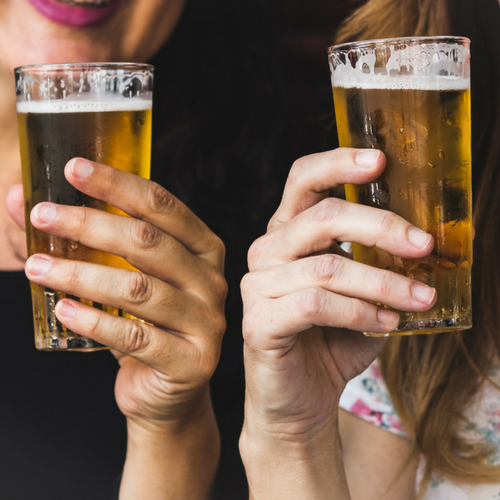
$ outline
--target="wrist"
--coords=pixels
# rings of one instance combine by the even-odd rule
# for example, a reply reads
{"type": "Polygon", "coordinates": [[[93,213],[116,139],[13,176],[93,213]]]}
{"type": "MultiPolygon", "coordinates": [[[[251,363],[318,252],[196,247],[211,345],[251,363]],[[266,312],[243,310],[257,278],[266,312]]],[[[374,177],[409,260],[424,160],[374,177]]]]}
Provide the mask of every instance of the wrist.
{"type": "Polygon", "coordinates": [[[317,422],[312,426],[290,422],[284,423],[270,423],[259,418],[247,411],[243,428],[240,439],[240,450],[243,456],[252,457],[258,455],[275,456],[288,461],[295,461],[312,460],[319,456],[340,453],[341,449],[341,444],[338,427],[338,417],[337,413],[321,422],[317,422]]]}
{"type": "Polygon", "coordinates": [[[215,420],[214,419],[209,387],[207,386],[200,390],[197,394],[188,401],[183,403],[181,407],[176,408],[175,412],[169,412],[168,418],[162,415],[155,415],[154,412],[149,412],[148,416],[140,415],[128,415],[126,416],[129,439],[137,435],[141,440],[156,439],[163,437],[168,438],[172,436],[181,436],[192,433],[194,429],[205,426],[215,420]]]}
{"type": "Polygon", "coordinates": [[[198,407],[189,412],[183,412],[183,418],[163,420],[159,419],[127,418],[128,437],[127,454],[120,491],[120,500],[143,498],[165,500],[169,499],[204,500],[209,498],[219,459],[220,443],[218,430],[208,391],[198,403],[198,407]]]}
{"type": "Polygon", "coordinates": [[[312,498],[319,500],[335,498],[339,500],[350,499],[343,466],[341,442],[339,436],[337,415],[335,413],[331,419],[301,435],[295,433],[283,432],[283,427],[254,425],[251,419],[246,419],[240,439],[240,451],[247,475],[252,499],[257,500],[263,499],[267,500],[312,498]]]}

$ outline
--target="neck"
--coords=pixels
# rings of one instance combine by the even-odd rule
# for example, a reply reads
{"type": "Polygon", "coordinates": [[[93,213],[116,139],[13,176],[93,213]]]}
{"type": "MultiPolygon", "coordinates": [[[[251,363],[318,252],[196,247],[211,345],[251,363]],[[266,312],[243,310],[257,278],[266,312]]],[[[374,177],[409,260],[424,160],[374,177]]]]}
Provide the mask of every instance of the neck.
{"type": "Polygon", "coordinates": [[[18,138],[14,78],[11,70],[0,70],[0,270],[22,269],[23,261],[19,255],[24,254],[25,242],[23,233],[12,220],[6,211],[5,200],[7,192],[13,184],[21,182],[21,174],[18,138]]]}

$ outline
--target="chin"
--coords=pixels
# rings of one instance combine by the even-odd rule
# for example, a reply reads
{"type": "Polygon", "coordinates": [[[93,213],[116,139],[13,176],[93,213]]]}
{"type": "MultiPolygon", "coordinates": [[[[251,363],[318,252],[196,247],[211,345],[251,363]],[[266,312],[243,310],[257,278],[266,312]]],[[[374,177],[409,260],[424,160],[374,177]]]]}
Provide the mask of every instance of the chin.
{"type": "Polygon", "coordinates": [[[19,65],[72,62],[146,62],[166,40],[174,27],[182,10],[185,0],[0,0],[0,72],[10,71],[19,65]],[[95,11],[100,11],[99,5],[108,10],[105,16],[94,18],[90,15],[95,11]]]}

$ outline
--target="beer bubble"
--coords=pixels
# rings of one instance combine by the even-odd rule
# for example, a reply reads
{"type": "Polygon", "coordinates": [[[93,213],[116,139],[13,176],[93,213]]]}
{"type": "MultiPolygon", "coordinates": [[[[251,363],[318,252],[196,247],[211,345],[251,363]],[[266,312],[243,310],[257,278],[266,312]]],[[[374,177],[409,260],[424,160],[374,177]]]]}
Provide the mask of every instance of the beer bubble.
{"type": "Polygon", "coordinates": [[[426,263],[420,263],[411,266],[408,271],[408,277],[415,280],[427,285],[434,287],[435,285],[435,277],[434,270],[432,266],[426,263]]]}
{"type": "Polygon", "coordinates": [[[360,193],[360,203],[370,206],[383,209],[390,209],[390,202],[391,200],[389,186],[387,182],[380,180],[375,181],[364,186],[364,192],[360,193]]]}
{"type": "Polygon", "coordinates": [[[44,162],[45,173],[48,184],[52,182],[52,179],[50,167],[48,163],[44,162]]]}
{"type": "Polygon", "coordinates": [[[447,259],[439,259],[437,262],[438,266],[444,270],[447,271],[453,271],[456,269],[456,265],[454,263],[447,259]]]}
{"type": "Polygon", "coordinates": [[[444,151],[440,149],[438,153],[438,155],[440,159],[444,159],[445,158],[445,154],[444,151]]]}

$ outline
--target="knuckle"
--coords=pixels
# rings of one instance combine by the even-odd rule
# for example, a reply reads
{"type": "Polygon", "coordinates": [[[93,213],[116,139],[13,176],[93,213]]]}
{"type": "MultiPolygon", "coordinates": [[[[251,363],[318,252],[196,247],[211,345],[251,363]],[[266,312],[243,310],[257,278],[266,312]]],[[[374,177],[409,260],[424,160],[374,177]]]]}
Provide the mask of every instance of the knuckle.
{"type": "Polygon", "coordinates": [[[365,316],[364,303],[360,300],[356,299],[348,300],[348,304],[345,309],[345,319],[349,325],[353,325],[360,324],[363,320],[365,316]]]}
{"type": "Polygon", "coordinates": [[[387,271],[383,271],[381,277],[379,284],[378,283],[377,290],[378,294],[382,297],[389,295],[393,285],[394,278],[392,273],[387,271]]]}
{"type": "Polygon", "coordinates": [[[314,259],[312,268],[311,269],[312,278],[317,282],[323,283],[327,283],[342,273],[345,262],[344,258],[335,254],[331,254],[329,255],[325,255],[314,259]]]}
{"type": "Polygon", "coordinates": [[[216,271],[213,275],[212,280],[215,292],[215,295],[219,297],[224,298],[227,296],[228,290],[228,285],[224,275],[216,271]]]}
{"type": "Polygon", "coordinates": [[[95,319],[92,323],[89,328],[89,332],[88,334],[92,337],[100,332],[101,328],[101,315],[96,313],[95,318],[95,319]]]}
{"type": "Polygon", "coordinates": [[[124,282],[124,295],[129,304],[141,305],[149,301],[152,295],[152,289],[151,282],[145,274],[138,272],[130,272],[124,282]]]}
{"type": "Polygon", "coordinates": [[[68,284],[71,289],[75,289],[80,283],[81,269],[80,264],[76,261],[68,261],[68,268],[66,274],[66,280],[68,284]]]}
{"type": "Polygon", "coordinates": [[[265,251],[266,243],[266,239],[265,235],[255,240],[250,247],[247,254],[248,264],[251,271],[255,267],[262,257],[265,251]]]}
{"type": "Polygon", "coordinates": [[[88,208],[82,207],[77,210],[76,211],[76,217],[75,217],[78,229],[78,232],[81,233],[85,232],[90,224],[90,213],[88,208]]]}
{"type": "Polygon", "coordinates": [[[253,345],[255,342],[258,323],[259,314],[257,308],[252,308],[244,312],[242,323],[242,332],[244,341],[249,345],[253,345]]]}
{"type": "Polygon", "coordinates": [[[221,238],[214,234],[213,235],[213,241],[212,245],[215,251],[223,257],[224,257],[226,252],[225,245],[221,238]]]}
{"type": "Polygon", "coordinates": [[[224,314],[216,314],[214,318],[212,320],[212,329],[214,333],[217,338],[222,338],[226,330],[227,324],[224,314]]]}
{"type": "Polygon", "coordinates": [[[392,230],[397,223],[400,218],[394,213],[389,211],[383,210],[380,215],[380,220],[379,225],[382,233],[386,233],[392,230]]]}
{"type": "Polygon", "coordinates": [[[191,354],[192,357],[191,364],[194,368],[192,373],[194,378],[201,384],[211,379],[216,368],[220,357],[220,346],[218,345],[202,343],[191,354]]]}
{"type": "Polygon", "coordinates": [[[212,237],[209,246],[209,251],[213,253],[217,256],[216,258],[218,265],[222,268],[224,264],[225,256],[226,252],[225,245],[221,238],[216,235],[212,232],[212,237]]]}
{"type": "Polygon", "coordinates": [[[243,276],[243,277],[240,283],[240,289],[243,300],[244,300],[246,295],[250,293],[254,288],[254,279],[253,273],[248,273],[243,276]]]}
{"type": "Polygon", "coordinates": [[[343,201],[336,198],[330,197],[324,199],[315,206],[311,214],[313,222],[323,223],[324,222],[330,222],[341,212],[343,201]]]}
{"type": "Polygon", "coordinates": [[[304,291],[297,296],[296,305],[301,315],[307,318],[315,318],[321,315],[325,309],[326,303],[326,293],[324,290],[317,288],[313,288],[304,291]]]}
{"type": "Polygon", "coordinates": [[[128,353],[132,353],[136,352],[143,351],[150,345],[150,337],[146,328],[144,324],[139,321],[135,320],[130,320],[127,327],[125,329],[123,337],[124,351],[128,353]]]}
{"type": "Polygon", "coordinates": [[[148,195],[149,201],[151,206],[154,211],[158,212],[173,211],[175,204],[175,200],[174,196],[170,194],[167,190],[155,182],[151,182],[149,185],[148,195]]]}
{"type": "Polygon", "coordinates": [[[154,225],[136,219],[132,222],[131,229],[131,239],[135,246],[141,249],[145,249],[146,250],[155,248],[158,244],[160,240],[159,235],[159,231],[154,225]]]}
{"type": "Polygon", "coordinates": [[[303,175],[305,161],[304,158],[299,158],[293,162],[288,175],[287,182],[289,184],[293,184],[295,185],[299,183],[303,175]]]}

